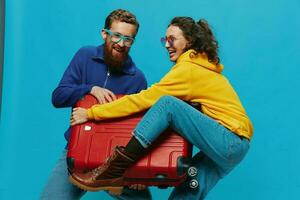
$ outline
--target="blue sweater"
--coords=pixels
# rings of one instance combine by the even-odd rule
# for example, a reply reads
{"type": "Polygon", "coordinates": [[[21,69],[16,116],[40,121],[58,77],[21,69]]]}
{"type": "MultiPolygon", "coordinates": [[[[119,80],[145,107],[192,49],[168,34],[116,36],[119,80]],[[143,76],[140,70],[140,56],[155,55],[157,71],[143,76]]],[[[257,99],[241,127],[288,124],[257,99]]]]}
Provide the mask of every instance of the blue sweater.
{"type": "MultiPolygon", "coordinates": [[[[103,45],[96,47],[89,46],[81,48],[74,56],[64,74],[59,84],[52,94],[52,103],[56,108],[69,107],[73,107],[78,100],[86,94],[90,92],[93,86],[98,86],[109,90],[116,94],[131,94],[140,92],[142,90],[147,88],[147,83],[144,74],[135,65],[130,56],[128,58],[124,66],[121,74],[110,74],[107,66],[104,62],[104,57],[103,55],[104,47],[103,45]]],[[[70,129],[69,127],[65,134],[66,139],[68,142],[70,135],[70,129]]]]}

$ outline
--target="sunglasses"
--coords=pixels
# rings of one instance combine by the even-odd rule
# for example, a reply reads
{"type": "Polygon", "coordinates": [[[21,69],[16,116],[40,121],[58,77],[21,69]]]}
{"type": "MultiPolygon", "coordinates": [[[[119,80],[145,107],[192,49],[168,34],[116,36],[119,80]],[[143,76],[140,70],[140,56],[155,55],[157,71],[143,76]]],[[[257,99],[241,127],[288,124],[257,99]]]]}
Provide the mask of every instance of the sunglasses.
{"type": "Polygon", "coordinates": [[[168,42],[168,44],[172,47],[174,45],[174,41],[177,40],[173,37],[162,37],[160,40],[162,45],[163,45],[164,48],[167,42],[168,42]]]}

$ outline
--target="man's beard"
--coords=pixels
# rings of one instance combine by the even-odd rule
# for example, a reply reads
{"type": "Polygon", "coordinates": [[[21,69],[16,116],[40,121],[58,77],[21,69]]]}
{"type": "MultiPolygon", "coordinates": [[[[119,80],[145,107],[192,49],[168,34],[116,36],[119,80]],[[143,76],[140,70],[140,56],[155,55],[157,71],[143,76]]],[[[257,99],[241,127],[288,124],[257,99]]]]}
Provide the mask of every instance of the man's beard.
{"type": "MultiPolygon", "coordinates": [[[[126,51],[126,49],[119,47],[121,51],[119,56],[118,57],[113,55],[113,47],[116,44],[113,44],[105,43],[104,48],[104,59],[105,63],[108,67],[110,72],[113,73],[118,73],[122,72],[122,68],[126,61],[128,57],[128,51],[126,51]]],[[[118,48],[117,46],[116,48],[118,48]]]]}

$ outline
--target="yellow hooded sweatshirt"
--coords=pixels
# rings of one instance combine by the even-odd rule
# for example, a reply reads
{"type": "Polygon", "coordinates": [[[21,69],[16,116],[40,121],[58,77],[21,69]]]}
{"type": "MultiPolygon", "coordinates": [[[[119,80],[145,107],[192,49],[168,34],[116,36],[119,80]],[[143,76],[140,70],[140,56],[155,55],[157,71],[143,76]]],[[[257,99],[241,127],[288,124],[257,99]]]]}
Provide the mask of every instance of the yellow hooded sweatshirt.
{"type": "Polygon", "coordinates": [[[166,75],[162,78],[160,82],[154,84],[146,90],[144,90],[137,94],[127,95],[119,99],[109,103],[100,105],[95,105],[87,110],[89,120],[90,119],[101,120],[127,116],[150,108],[161,96],[168,95],[174,96],[185,101],[201,103],[202,112],[204,113],[238,135],[251,139],[253,131],[253,127],[236,93],[227,79],[220,73],[223,69],[223,64],[216,65],[209,62],[207,56],[204,54],[198,54],[193,50],[188,50],[179,57],[176,63],[166,75]]]}

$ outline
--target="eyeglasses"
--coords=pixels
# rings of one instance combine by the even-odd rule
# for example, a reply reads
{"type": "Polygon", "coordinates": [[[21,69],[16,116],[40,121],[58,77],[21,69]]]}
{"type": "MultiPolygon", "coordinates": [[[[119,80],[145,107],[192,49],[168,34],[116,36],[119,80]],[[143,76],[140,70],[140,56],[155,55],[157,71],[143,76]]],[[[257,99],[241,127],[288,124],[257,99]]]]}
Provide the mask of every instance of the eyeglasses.
{"type": "Polygon", "coordinates": [[[108,34],[109,34],[111,41],[115,43],[119,43],[122,39],[124,44],[127,47],[131,47],[134,41],[134,38],[127,36],[125,36],[119,33],[115,32],[113,32],[107,29],[102,29],[108,34]]]}

